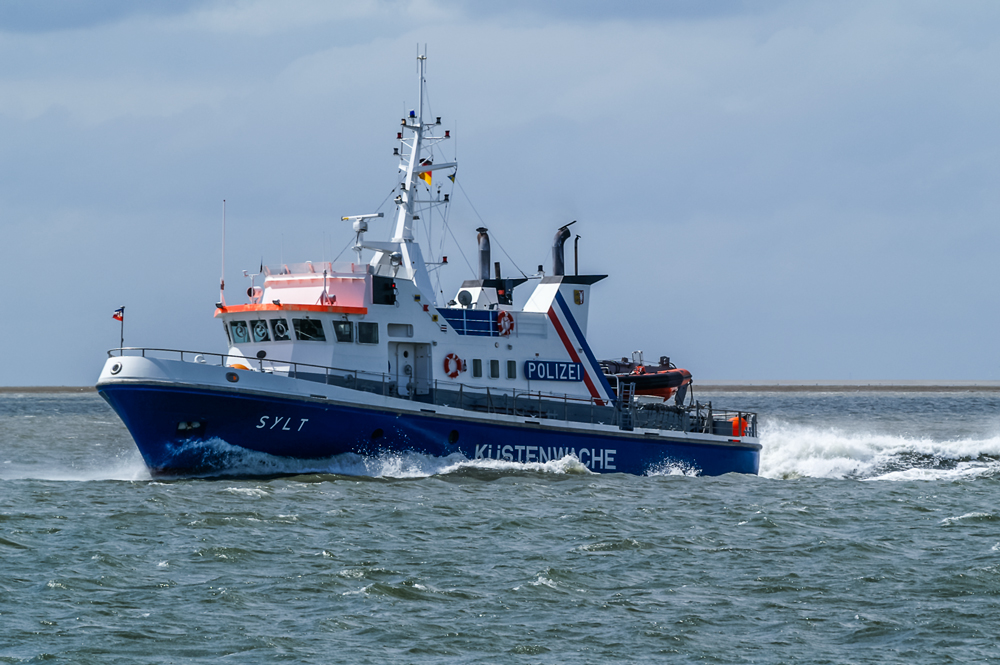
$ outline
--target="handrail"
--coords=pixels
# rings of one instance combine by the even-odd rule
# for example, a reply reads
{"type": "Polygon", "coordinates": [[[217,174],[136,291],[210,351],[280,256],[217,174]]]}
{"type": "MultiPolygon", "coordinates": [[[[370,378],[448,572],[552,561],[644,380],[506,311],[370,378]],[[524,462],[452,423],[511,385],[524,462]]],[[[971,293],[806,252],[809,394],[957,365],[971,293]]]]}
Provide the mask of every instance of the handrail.
{"type": "MultiPolygon", "coordinates": [[[[459,408],[464,410],[517,416],[538,419],[619,425],[622,407],[631,410],[634,427],[667,431],[685,431],[728,435],[730,423],[737,429],[732,433],[738,438],[757,436],[757,414],[752,412],[714,409],[711,403],[699,403],[678,409],[674,406],[666,409],[639,405],[597,405],[605,399],[539,391],[511,389],[507,391],[488,386],[477,386],[434,379],[431,401],[434,405],[459,408]]],[[[218,366],[227,367],[227,359],[257,364],[259,371],[298,379],[300,374],[322,374],[324,383],[330,386],[332,378],[346,382],[345,388],[369,392],[380,386],[382,396],[391,396],[397,378],[392,374],[340,368],[301,362],[248,357],[222,353],[146,347],[123,347],[108,350],[109,358],[126,356],[128,351],[146,358],[147,353],[177,354],[182,362],[205,363],[206,358],[217,359],[218,366]],[[361,383],[368,382],[368,391],[361,383]]],[[[410,400],[422,401],[411,393],[410,400]]]]}
{"type": "MultiPolygon", "coordinates": [[[[293,361],[252,358],[246,356],[211,352],[145,347],[123,347],[108,350],[108,357],[123,356],[125,351],[137,351],[143,357],[149,352],[171,353],[179,355],[181,361],[185,361],[184,355],[219,358],[219,366],[226,366],[226,358],[256,363],[262,368],[266,364],[272,370],[287,371],[292,378],[298,378],[299,367],[321,370],[328,376],[333,373],[344,375],[353,375],[356,381],[359,375],[376,378],[381,382],[396,379],[393,374],[375,372],[364,370],[350,369],[293,361]]],[[[591,397],[587,398],[567,395],[560,393],[511,389],[517,395],[539,395],[585,403],[607,400],[591,397]]],[[[481,391],[484,396],[489,389],[488,385],[483,387],[456,382],[449,382],[445,387],[456,387],[463,386],[466,390],[481,391]]],[[[439,381],[435,378],[434,382],[436,388],[439,381]]]]}

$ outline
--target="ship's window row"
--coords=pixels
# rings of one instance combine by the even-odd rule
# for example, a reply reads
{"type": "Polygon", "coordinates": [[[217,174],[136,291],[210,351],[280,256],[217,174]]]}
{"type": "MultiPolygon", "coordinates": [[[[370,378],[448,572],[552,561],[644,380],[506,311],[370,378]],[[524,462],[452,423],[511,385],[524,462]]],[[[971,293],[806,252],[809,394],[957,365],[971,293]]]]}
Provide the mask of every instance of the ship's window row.
{"type": "MultiPolygon", "coordinates": [[[[286,319],[280,318],[266,320],[254,320],[249,322],[238,320],[229,322],[229,326],[225,328],[231,343],[236,344],[290,340],[289,329],[286,319]]],[[[379,338],[378,323],[372,322],[331,321],[335,339],[342,343],[351,343],[357,338],[357,343],[368,344],[378,344],[379,338]]],[[[293,318],[292,325],[296,339],[303,341],[326,341],[326,337],[321,319],[293,318]]],[[[390,324],[389,332],[390,336],[412,336],[412,327],[407,324],[390,324]]],[[[501,361],[497,359],[489,359],[489,379],[501,379],[501,361]]],[[[483,359],[471,359],[472,378],[482,378],[484,373],[483,359]]],[[[506,360],[506,379],[517,379],[517,360],[506,360]]]]}
{"type": "MultiPolygon", "coordinates": [[[[248,321],[238,320],[230,321],[228,326],[224,326],[228,338],[231,344],[244,344],[274,341],[290,341],[292,329],[296,340],[325,342],[327,339],[322,320],[307,318],[293,318],[291,330],[285,318],[275,318],[268,321],[261,319],[248,321]]],[[[355,338],[355,325],[357,328],[357,342],[364,344],[379,344],[378,322],[370,322],[332,321],[334,336],[338,342],[353,342],[355,338]]]]}
{"type": "MultiPolygon", "coordinates": [[[[489,359],[489,378],[498,379],[501,377],[501,361],[498,359],[489,359]]],[[[483,378],[483,363],[482,359],[472,359],[472,378],[483,378]]],[[[507,368],[506,375],[508,379],[517,379],[517,360],[507,360],[507,368]]]]}

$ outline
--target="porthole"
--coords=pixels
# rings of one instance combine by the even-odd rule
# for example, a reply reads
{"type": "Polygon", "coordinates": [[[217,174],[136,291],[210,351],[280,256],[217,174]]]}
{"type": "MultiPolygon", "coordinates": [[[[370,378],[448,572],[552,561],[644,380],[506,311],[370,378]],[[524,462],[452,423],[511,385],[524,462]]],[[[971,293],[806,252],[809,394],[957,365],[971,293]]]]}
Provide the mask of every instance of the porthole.
{"type": "Polygon", "coordinates": [[[452,430],[449,434],[448,439],[449,443],[454,444],[459,440],[459,432],[456,430],[452,430]]]}
{"type": "Polygon", "coordinates": [[[234,383],[238,382],[239,380],[239,376],[234,372],[227,372],[226,374],[226,378],[229,382],[234,383]]]}
{"type": "Polygon", "coordinates": [[[374,441],[380,439],[384,436],[384,431],[380,428],[376,428],[372,433],[370,438],[374,441]]]}
{"type": "Polygon", "coordinates": [[[113,375],[117,375],[121,371],[123,366],[121,362],[115,362],[110,369],[110,373],[113,375]]]}

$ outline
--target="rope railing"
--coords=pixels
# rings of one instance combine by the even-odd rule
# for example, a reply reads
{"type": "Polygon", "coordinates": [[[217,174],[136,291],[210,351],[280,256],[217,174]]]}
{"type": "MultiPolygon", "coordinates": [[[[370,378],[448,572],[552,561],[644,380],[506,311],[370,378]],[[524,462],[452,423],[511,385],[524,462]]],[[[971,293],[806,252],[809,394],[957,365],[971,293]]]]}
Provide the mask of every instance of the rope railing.
{"type": "Polygon", "coordinates": [[[316,364],[201,351],[143,347],[125,347],[108,350],[109,358],[129,355],[147,357],[176,356],[180,361],[224,367],[243,368],[295,379],[307,380],[370,393],[481,413],[508,415],[529,418],[596,424],[617,425],[621,423],[622,409],[630,409],[635,427],[660,430],[697,432],[738,437],[757,436],[757,413],[714,409],[711,403],[677,407],[654,405],[638,405],[606,404],[606,400],[537,390],[502,389],[435,380],[427,382],[428,395],[415,395],[415,386],[408,385],[408,395],[401,394],[396,376],[392,374],[340,368],[316,364]]]}

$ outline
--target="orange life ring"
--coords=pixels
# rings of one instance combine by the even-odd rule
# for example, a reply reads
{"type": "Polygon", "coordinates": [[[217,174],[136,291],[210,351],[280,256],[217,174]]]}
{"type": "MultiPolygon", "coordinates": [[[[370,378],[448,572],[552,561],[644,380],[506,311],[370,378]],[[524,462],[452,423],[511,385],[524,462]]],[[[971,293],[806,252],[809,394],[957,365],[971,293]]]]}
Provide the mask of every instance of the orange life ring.
{"type": "Polygon", "coordinates": [[[738,416],[729,420],[732,424],[732,435],[735,437],[741,437],[746,435],[748,424],[747,419],[738,416]]]}
{"type": "Polygon", "coordinates": [[[444,370],[448,377],[452,378],[456,378],[462,370],[463,363],[459,357],[454,353],[448,353],[444,359],[444,370]]]}
{"type": "Polygon", "coordinates": [[[511,313],[505,310],[501,310],[497,317],[497,329],[501,336],[509,336],[513,330],[514,326],[514,319],[511,313]]]}

